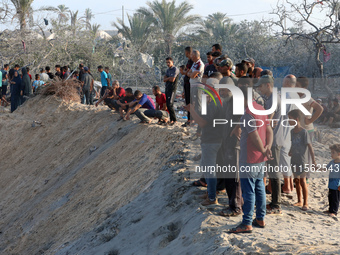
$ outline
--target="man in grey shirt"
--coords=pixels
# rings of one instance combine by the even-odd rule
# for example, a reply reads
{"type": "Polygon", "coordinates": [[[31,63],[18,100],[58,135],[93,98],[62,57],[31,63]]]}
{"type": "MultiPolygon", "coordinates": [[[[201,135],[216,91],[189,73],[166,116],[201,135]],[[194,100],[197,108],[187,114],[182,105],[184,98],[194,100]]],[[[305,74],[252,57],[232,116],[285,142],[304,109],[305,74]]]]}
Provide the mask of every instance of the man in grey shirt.
{"type": "Polygon", "coordinates": [[[93,101],[91,95],[91,91],[92,93],[94,81],[92,77],[88,72],[88,67],[84,67],[84,73],[83,73],[81,81],[83,85],[82,85],[84,96],[85,94],[86,102],[87,106],[88,104],[93,105],[93,101]]]}

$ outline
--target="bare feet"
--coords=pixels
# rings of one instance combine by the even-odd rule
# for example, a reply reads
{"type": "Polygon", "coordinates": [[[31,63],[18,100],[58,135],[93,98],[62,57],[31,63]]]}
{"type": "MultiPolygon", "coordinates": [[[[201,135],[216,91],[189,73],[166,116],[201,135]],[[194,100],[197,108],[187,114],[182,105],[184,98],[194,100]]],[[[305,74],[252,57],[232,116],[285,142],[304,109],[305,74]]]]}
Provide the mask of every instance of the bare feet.
{"type": "Polygon", "coordinates": [[[301,202],[296,202],[298,203],[294,203],[293,206],[298,206],[299,207],[303,206],[303,203],[301,202]]]}

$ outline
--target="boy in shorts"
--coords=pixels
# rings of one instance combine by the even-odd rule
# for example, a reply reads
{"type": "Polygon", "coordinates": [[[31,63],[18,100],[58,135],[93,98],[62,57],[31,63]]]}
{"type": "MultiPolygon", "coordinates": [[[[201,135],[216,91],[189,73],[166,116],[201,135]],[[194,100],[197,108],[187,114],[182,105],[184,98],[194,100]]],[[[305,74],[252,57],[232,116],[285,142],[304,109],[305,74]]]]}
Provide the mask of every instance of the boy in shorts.
{"type": "Polygon", "coordinates": [[[340,144],[335,144],[331,146],[330,147],[332,160],[327,166],[328,171],[329,169],[329,186],[328,184],[329,192],[328,198],[329,202],[329,210],[328,210],[324,212],[330,215],[328,216],[336,217],[339,208],[340,194],[340,144]]]}
{"type": "Polygon", "coordinates": [[[315,160],[314,153],[310,137],[307,131],[301,125],[300,118],[301,114],[300,110],[295,109],[288,113],[289,120],[289,124],[294,127],[291,131],[291,140],[292,144],[288,155],[291,156],[291,160],[292,170],[294,174],[298,202],[293,205],[296,206],[302,206],[301,210],[308,211],[308,189],[306,179],[306,169],[310,169],[310,166],[308,166],[308,155],[309,153],[312,159],[312,163],[315,168],[315,160]],[[302,193],[300,192],[302,188],[302,193]],[[301,200],[303,196],[303,201],[301,200]]]}

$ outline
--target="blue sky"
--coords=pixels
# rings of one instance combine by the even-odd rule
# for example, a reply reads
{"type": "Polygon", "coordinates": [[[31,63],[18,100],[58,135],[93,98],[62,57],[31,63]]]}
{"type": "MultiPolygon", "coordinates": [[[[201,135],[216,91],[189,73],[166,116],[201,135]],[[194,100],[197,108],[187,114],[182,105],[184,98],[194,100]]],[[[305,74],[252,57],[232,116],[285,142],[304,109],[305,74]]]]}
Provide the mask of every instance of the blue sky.
{"type": "MultiPolygon", "coordinates": [[[[101,29],[108,30],[114,29],[111,25],[112,21],[116,21],[117,17],[122,18],[122,7],[124,4],[125,14],[133,14],[135,10],[142,6],[146,6],[146,1],[133,0],[125,1],[99,0],[60,0],[56,1],[52,0],[34,0],[33,4],[34,10],[42,6],[56,6],[62,4],[68,7],[73,11],[79,10],[79,12],[82,16],[86,8],[90,8],[95,15],[95,19],[91,22],[101,24],[101,29]]],[[[245,19],[249,20],[260,19],[268,17],[273,17],[269,13],[276,4],[276,0],[245,0],[241,1],[223,0],[208,1],[198,0],[189,0],[188,2],[195,6],[191,13],[200,15],[204,17],[215,12],[220,12],[227,13],[235,22],[240,21],[245,19]]],[[[126,15],[125,16],[125,20],[127,20],[126,15]]]]}

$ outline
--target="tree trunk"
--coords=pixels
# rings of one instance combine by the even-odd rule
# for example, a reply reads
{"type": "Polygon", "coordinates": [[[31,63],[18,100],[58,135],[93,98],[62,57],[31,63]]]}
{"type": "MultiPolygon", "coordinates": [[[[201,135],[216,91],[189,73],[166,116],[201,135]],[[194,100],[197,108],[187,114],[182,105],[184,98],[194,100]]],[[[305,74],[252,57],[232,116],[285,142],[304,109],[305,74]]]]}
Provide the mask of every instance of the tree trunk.
{"type": "Polygon", "coordinates": [[[26,20],[25,13],[24,15],[21,11],[19,14],[18,12],[20,27],[20,31],[24,31],[26,28],[26,20]]]}
{"type": "Polygon", "coordinates": [[[173,44],[172,36],[171,34],[167,34],[165,37],[166,51],[166,55],[167,53],[168,57],[171,57],[172,51],[172,42],[173,44]]]}

